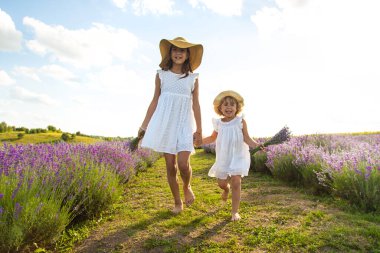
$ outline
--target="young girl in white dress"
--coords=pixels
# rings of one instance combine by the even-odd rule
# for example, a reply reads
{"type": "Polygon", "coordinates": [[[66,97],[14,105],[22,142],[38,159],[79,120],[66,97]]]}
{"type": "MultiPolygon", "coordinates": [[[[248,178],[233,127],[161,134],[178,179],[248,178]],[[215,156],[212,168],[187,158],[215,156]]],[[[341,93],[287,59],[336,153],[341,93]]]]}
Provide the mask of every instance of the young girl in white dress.
{"type": "Polygon", "coordinates": [[[249,147],[256,148],[259,144],[249,136],[246,122],[243,117],[238,115],[241,111],[244,104],[243,98],[235,91],[228,90],[220,93],[214,100],[214,111],[222,117],[218,119],[213,119],[214,132],[210,136],[203,138],[203,144],[209,144],[216,141],[216,161],[209,171],[208,176],[217,178],[219,187],[223,190],[221,197],[223,201],[227,201],[231,183],[232,201],[231,221],[241,220],[238,210],[240,205],[241,183],[241,178],[248,175],[250,164],[250,158],[249,147]]]}
{"type": "Polygon", "coordinates": [[[190,154],[194,152],[194,145],[201,145],[202,137],[201,114],[199,100],[199,89],[198,74],[193,72],[201,63],[203,52],[203,46],[200,44],[194,44],[181,37],[178,37],[172,40],[162,39],[159,46],[162,59],[159,65],[161,69],[157,71],[155,82],[155,89],[153,98],[149,106],[145,117],[138,132],[138,136],[144,136],[142,140],[141,147],[150,148],[158,152],[164,153],[166,164],[167,178],[174,200],[174,204],[173,213],[180,213],[183,209],[183,203],[181,199],[177,175],[177,168],[178,166],[183,183],[184,200],[186,205],[190,205],[194,202],[195,197],[190,184],[192,174],[192,170],[190,164],[190,154]]]}

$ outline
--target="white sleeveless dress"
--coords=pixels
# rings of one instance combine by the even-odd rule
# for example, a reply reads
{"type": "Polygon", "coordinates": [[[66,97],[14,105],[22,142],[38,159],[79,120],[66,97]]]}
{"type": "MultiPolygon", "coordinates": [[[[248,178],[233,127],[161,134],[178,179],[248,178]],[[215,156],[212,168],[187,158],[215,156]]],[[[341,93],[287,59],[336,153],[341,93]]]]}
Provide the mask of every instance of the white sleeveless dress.
{"type": "Polygon", "coordinates": [[[184,75],[174,73],[170,71],[158,70],[157,72],[161,81],[161,92],[156,109],[147,127],[146,132],[140,147],[149,148],[159,152],[174,154],[183,151],[189,151],[194,154],[193,138],[193,134],[195,127],[195,122],[192,107],[192,94],[194,87],[195,81],[198,77],[198,73],[191,73],[185,78],[180,78],[184,75]]]}
{"type": "Polygon", "coordinates": [[[208,175],[211,177],[215,177],[221,179],[225,179],[229,176],[235,175],[248,176],[250,164],[250,159],[249,146],[244,142],[242,129],[243,127],[242,122],[243,116],[236,116],[234,119],[228,122],[224,122],[219,119],[213,119],[214,130],[219,133],[216,140],[216,160],[215,162],[209,171],[208,175]]]}

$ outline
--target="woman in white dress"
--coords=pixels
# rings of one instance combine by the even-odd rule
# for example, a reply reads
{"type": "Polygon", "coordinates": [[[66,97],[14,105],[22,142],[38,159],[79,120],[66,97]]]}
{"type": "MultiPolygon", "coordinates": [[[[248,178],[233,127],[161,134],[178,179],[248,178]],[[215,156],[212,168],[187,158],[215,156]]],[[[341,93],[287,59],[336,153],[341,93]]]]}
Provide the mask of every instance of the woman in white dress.
{"type": "Polygon", "coordinates": [[[223,190],[221,197],[223,201],[227,201],[231,182],[232,200],[231,221],[241,220],[238,210],[240,205],[241,183],[241,178],[248,175],[250,164],[250,158],[249,147],[256,148],[259,144],[249,136],[246,122],[242,116],[238,116],[244,105],[244,100],[237,92],[229,90],[220,93],[214,100],[214,111],[222,117],[218,119],[213,119],[213,123],[214,131],[210,136],[203,138],[203,144],[209,144],[216,141],[216,160],[214,164],[211,168],[208,175],[217,178],[219,187],[223,190]]]}
{"type": "Polygon", "coordinates": [[[180,175],[183,181],[183,187],[185,204],[190,205],[194,202],[195,197],[190,184],[192,174],[192,170],[190,164],[190,154],[194,152],[194,145],[201,145],[202,137],[201,115],[199,101],[199,89],[198,74],[193,72],[201,63],[203,52],[203,46],[200,44],[193,44],[180,37],[170,40],[164,39],[160,41],[160,49],[162,60],[159,65],[161,69],[157,71],[155,82],[155,89],[153,98],[148,108],[146,115],[138,133],[139,136],[144,136],[142,140],[141,147],[146,148],[150,148],[158,152],[164,153],[166,164],[167,174],[167,178],[174,200],[174,204],[173,213],[180,213],[183,209],[183,203],[180,196],[179,186],[177,176],[177,166],[180,172],[180,175]]]}

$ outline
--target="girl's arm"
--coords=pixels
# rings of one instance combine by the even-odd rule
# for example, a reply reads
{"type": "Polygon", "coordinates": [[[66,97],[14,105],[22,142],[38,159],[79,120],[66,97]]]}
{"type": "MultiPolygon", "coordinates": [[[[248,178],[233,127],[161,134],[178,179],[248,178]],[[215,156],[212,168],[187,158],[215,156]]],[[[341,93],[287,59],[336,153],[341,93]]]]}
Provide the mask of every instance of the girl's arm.
{"type": "Polygon", "coordinates": [[[202,144],[202,132],[201,115],[199,99],[199,86],[198,77],[195,81],[192,97],[193,101],[193,106],[192,106],[194,114],[194,116],[196,124],[196,131],[194,134],[195,145],[198,146],[202,144]]]}
{"type": "Polygon", "coordinates": [[[159,77],[158,73],[156,74],[155,83],[155,89],[153,98],[148,108],[146,115],[142,124],[141,125],[139,132],[139,134],[141,130],[143,130],[145,131],[150,121],[152,116],[156,109],[161,91],[160,86],[161,88],[161,81],[159,77]]]}
{"type": "Polygon", "coordinates": [[[248,133],[246,121],[243,119],[242,118],[243,127],[242,132],[243,130],[243,134],[244,142],[248,145],[253,148],[257,148],[255,147],[259,146],[259,143],[251,138],[248,133]]]}
{"type": "Polygon", "coordinates": [[[212,134],[209,136],[202,139],[202,143],[205,144],[209,144],[215,142],[215,141],[217,137],[218,133],[214,130],[212,134]]]}

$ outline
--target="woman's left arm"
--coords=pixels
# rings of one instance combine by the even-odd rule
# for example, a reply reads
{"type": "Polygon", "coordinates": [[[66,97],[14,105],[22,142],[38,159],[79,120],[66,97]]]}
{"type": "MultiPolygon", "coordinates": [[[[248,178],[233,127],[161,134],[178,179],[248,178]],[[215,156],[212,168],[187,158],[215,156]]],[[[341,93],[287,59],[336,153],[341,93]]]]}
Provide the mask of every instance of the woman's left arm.
{"type": "Polygon", "coordinates": [[[193,138],[194,136],[195,144],[196,146],[200,146],[202,143],[202,128],[201,115],[199,99],[199,85],[198,78],[195,80],[194,87],[192,96],[193,100],[193,108],[194,116],[196,124],[196,133],[195,131],[193,138]]]}
{"type": "Polygon", "coordinates": [[[257,148],[255,147],[259,146],[259,143],[251,138],[248,133],[246,120],[242,119],[243,129],[242,128],[243,134],[244,142],[248,145],[253,148],[257,148]]]}

